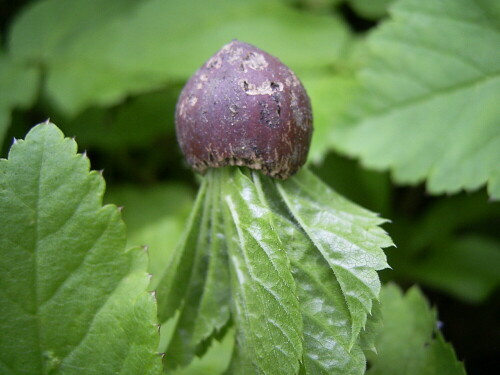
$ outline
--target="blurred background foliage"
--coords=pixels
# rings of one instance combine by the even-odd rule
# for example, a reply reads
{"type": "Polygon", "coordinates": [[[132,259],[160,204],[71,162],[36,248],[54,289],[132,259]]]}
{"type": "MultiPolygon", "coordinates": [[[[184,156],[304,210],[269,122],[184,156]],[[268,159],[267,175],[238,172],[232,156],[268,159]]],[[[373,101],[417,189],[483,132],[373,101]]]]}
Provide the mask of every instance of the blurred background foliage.
{"type": "MultiPolygon", "coordinates": [[[[124,207],[123,214],[128,227],[130,245],[149,245],[154,287],[156,275],[164,269],[185,223],[197,185],[196,177],[186,167],[176,143],[174,124],[175,101],[185,81],[208,57],[233,38],[252,43],[276,56],[293,69],[302,80],[313,102],[315,129],[309,160],[311,168],[335,189],[357,203],[381,214],[393,222],[385,226],[398,247],[386,250],[392,270],[382,271],[383,280],[396,282],[405,288],[419,283],[432,304],[438,307],[445,337],[452,342],[470,374],[486,374],[496,366],[500,334],[498,319],[500,315],[500,212],[499,205],[500,165],[499,82],[500,9],[491,1],[480,1],[483,13],[468,0],[438,2],[409,0],[338,0],[106,0],[82,0],[6,1],[1,1],[0,48],[0,157],[5,157],[14,137],[22,138],[30,127],[49,118],[88,152],[94,169],[103,169],[108,186],[106,200],[124,207]],[[432,55],[445,47],[454,53],[464,46],[472,51],[459,56],[467,64],[432,55]],[[467,22],[450,24],[438,18],[447,11],[458,19],[467,14],[467,22]],[[438,92],[446,92],[436,100],[426,100],[438,92]],[[435,24],[425,19],[425,14],[433,15],[435,24]],[[471,93],[469,82],[478,82],[471,93]],[[346,155],[361,158],[362,164],[346,155]],[[403,106],[402,112],[390,111],[403,106]]],[[[230,337],[212,347],[207,356],[177,373],[188,374],[220,373],[229,358],[230,337]]],[[[168,323],[163,330],[163,346],[168,339],[168,323]]]]}

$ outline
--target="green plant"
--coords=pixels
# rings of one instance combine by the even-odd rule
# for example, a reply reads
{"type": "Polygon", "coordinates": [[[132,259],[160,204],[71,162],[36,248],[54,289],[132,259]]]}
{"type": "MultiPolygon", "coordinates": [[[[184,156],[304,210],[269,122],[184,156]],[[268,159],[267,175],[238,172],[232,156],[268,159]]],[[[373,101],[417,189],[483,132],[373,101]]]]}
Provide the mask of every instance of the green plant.
{"type": "Polygon", "coordinates": [[[464,364],[470,374],[491,374],[500,335],[496,320],[500,259],[499,223],[500,172],[499,79],[500,8],[496,0],[256,0],[252,1],[96,0],[48,0],[31,2],[18,9],[13,4],[1,12],[0,87],[0,209],[0,374],[106,374],[110,373],[235,374],[465,374],[464,364]],[[308,163],[293,177],[282,182],[245,168],[225,167],[195,178],[186,167],[176,144],[173,119],[176,99],[187,78],[219,47],[235,37],[270,51],[298,73],[311,99],[315,127],[308,163]],[[443,325],[439,323],[432,305],[437,305],[443,325]],[[457,355],[442,336],[456,344],[457,355]],[[390,223],[370,211],[380,212],[390,223]]]}

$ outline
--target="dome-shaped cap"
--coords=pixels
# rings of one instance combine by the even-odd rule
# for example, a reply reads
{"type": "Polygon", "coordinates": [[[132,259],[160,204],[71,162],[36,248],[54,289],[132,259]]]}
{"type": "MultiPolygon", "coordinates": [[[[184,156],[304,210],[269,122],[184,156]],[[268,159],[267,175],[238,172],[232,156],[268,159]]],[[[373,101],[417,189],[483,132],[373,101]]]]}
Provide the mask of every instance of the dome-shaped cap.
{"type": "Polygon", "coordinates": [[[187,161],[192,168],[202,173],[208,168],[235,165],[257,169],[270,176],[285,179],[294,174],[306,161],[312,134],[312,112],[309,98],[302,84],[293,72],[276,58],[253,46],[239,41],[233,41],[224,46],[199,69],[189,80],[180,94],[176,110],[176,128],[178,141],[187,161]]]}

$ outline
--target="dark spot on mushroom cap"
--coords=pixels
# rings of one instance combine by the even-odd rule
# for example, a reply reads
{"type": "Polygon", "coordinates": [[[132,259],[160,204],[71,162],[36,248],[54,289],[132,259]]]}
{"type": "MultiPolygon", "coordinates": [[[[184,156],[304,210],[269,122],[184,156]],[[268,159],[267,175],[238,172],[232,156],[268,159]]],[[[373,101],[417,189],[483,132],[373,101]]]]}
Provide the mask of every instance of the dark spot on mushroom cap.
{"type": "Polygon", "coordinates": [[[276,58],[253,46],[239,41],[233,41],[224,46],[213,56],[190,78],[180,95],[176,110],[176,127],[178,142],[190,166],[197,171],[203,173],[207,168],[237,165],[261,170],[266,174],[283,180],[294,174],[306,161],[312,134],[312,112],[309,98],[303,86],[293,72],[276,58]]]}

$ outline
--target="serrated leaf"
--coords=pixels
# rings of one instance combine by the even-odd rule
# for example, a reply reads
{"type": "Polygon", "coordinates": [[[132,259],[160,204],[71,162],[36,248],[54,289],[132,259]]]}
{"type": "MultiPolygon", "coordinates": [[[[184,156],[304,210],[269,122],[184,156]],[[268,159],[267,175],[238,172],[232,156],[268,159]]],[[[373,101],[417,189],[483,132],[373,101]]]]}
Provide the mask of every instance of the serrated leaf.
{"type": "Polygon", "coordinates": [[[458,361],[450,344],[445,343],[443,338],[437,327],[436,312],[430,309],[428,303],[420,291],[415,287],[411,289],[404,295],[397,286],[390,284],[382,288],[381,299],[381,307],[383,319],[383,323],[378,336],[376,345],[378,354],[372,356],[370,362],[372,367],[366,374],[373,375],[443,375],[465,375],[463,364],[458,361]]]}
{"type": "Polygon", "coordinates": [[[271,209],[273,213],[273,222],[282,242],[286,245],[287,253],[290,259],[293,275],[296,285],[304,325],[303,338],[304,343],[303,356],[303,373],[308,374],[365,374],[366,362],[362,349],[372,349],[372,319],[368,319],[368,323],[359,340],[351,346],[352,329],[350,313],[344,296],[336,277],[328,263],[303,230],[295,221],[282,201],[276,188],[275,184],[266,179],[260,179],[256,172],[253,176],[257,188],[262,190],[260,196],[271,209]]]}
{"type": "Polygon", "coordinates": [[[353,102],[353,125],[345,128],[345,138],[339,133],[333,140],[337,148],[361,159],[364,165],[378,169],[390,169],[396,182],[415,184],[427,179],[427,190],[434,194],[457,192],[462,189],[475,190],[487,183],[492,199],[500,199],[500,193],[494,182],[500,171],[500,110],[497,104],[500,92],[500,34],[498,26],[500,22],[500,8],[497,0],[470,1],[466,0],[400,0],[390,10],[392,18],[375,31],[368,43],[373,55],[360,76],[364,88],[359,99],[353,102]]]}
{"type": "Polygon", "coordinates": [[[367,316],[371,312],[373,301],[378,299],[380,288],[380,282],[376,271],[388,267],[385,255],[381,248],[391,246],[392,242],[385,232],[378,226],[386,221],[376,215],[353,204],[340,196],[330,189],[309,171],[303,170],[291,179],[277,184],[277,188],[291,213],[320,252],[331,268],[341,289],[349,310],[352,330],[350,341],[352,346],[366,323],[367,316]]]}
{"type": "Polygon", "coordinates": [[[219,205],[220,193],[220,186],[216,181],[208,177],[207,189],[196,249],[192,261],[192,270],[187,285],[184,304],[180,307],[180,315],[175,327],[175,332],[168,346],[165,358],[165,367],[171,369],[188,365],[196,355],[200,356],[204,354],[213,338],[222,331],[229,319],[230,301],[229,274],[225,241],[223,234],[222,215],[219,205]]]}
{"type": "Polygon", "coordinates": [[[191,258],[192,276],[184,281],[188,285],[177,328],[169,350],[172,363],[186,365],[194,356],[205,350],[203,339],[216,337],[214,333],[227,319],[235,325],[236,341],[228,374],[363,374],[366,367],[364,351],[374,351],[374,333],[377,322],[378,290],[370,290],[370,309],[359,311],[352,309],[351,296],[362,299],[367,293],[339,272],[342,266],[333,267],[325,255],[330,250],[318,249],[317,233],[310,230],[309,218],[326,212],[323,230],[342,235],[348,239],[350,245],[325,237],[320,246],[332,246],[347,258],[352,254],[364,251],[364,257],[354,257],[342,267],[365,277],[373,272],[377,281],[376,269],[386,265],[381,246],[391,245],[390,239],[377,225],[385,221],[347,201],[329,189],[309,172],[305,171],[283,183],[240,168],[210,169],[202,181],[207,190],[203,217],[207,218],[207,212],[212,212],[209,221],[212,231],[204,229],[201,243],[206,245],[191,258]],[[231,292],[231,317],[221,313],[227,301],[225,294],[231,292]],[[289,204],[296,199],[302,199],[302,210],[310,203],[311,212],[303,214],[297,204],[289,204]],[[210,302],[207,306],[218,308],[216,312],[201,309],[206,296],[210,302]],[[230,289],[224,287],[226,277],[224,266],[230,270],[230,289]],[[200,322],[204,335],[196,336],[196,321],[200,322]],[[220,209],[224,218],[224,233],[220,228],[220,209]],[[228,259],[218,263],[216,256],[226,255],[228,259]],[[214,266],[212,277],[210,267],[214,266]],[[334,215],[336,223],[331,220],[334,215]]]}
{"type": "Polygon", "coordinates": [[[16,108],[24,108],[32,104],[37,90],[38,82],[38,73],[36,69],[14,61],[0,52],[0,143],[1,147],[5,134],[10,124],[11,111],[16,108]]]}
{"type": "Polygon", "coordinates": [[[281,229],[280,235],[284,242],[288,244],[287,251],[291,260],[294,279],[296,283],[304,327],[304,365],[306,374],[364,374],[365,368],[365,359],[360,347],[355,344],[351,349],[351,317],[340,286],[327,262],[310,241],[305,234],[288,221],[281,229]]]}
{"type": "Polygon", "coordinates": [[[118,102],[128,93],[138,93],[160,87],[168,80],[185,80],[205,61],[223,45],[236,38],[252,43],[278,56],[295,70],[305,70],[327,66],[340,55],[349,36],[347,27],[336,17],[318,15],[299,11],[278,1],[238,1],[226,0],[214,2],[199,0],[180,1],[166,0],[150,0],[139,3],[125,2],[121,7],[119,1],[108,2],[80,0],[76,2],[69,17],[55,17],[68,7],[64,0],[55,0],[35,5],[26,11],[13,28],[10,39],[10,45],[13,55],[20,58],[41,61],[48,67],[46,91],[57,105],[66,113],[73,114],[92,104],[107,105],[118,102]],[[100,17],[89,16],[89,9],[100,17]]]}
{"type": "Polygon", "coordinates": [[[157,374],[161,367],[160,358],[155,352],[159,339],[156,326],[154,297],[146,292],[148,283],[146,254],[140,248],[125,252],[125,230],[118,208],[109,205],[102,207],[104,181],[98,172],[89,172],[89,160],[76,153],[76,142],[65,137],[55,125],[47,123],[34,127],[24,140],[12,145],[8,160],[0,160],[0,286],[0,347],[0,367],[2,373],[11,374],[32,373],[97,374],[119,372],[130,374],[157,374]]]}
{"type": "Polygon", "coordinates": [[[229,177],[224,177],[220,182],[224,184],[222,196],[228,208],[226,219],[226,235],[228,239],[229,262],[231,273],[231,288],[233,300],[233,315],[237,329],[236,338],[237,343],[235,360],[237,364],[232,367],[234,374],[297,374],[302,354],[302,321],[294,282],[288,258],[273,225],[271,211],[261,204],[257,190],[251,180],[238,169],[226,170],[220,173],[230,173],[229,177]]]}

